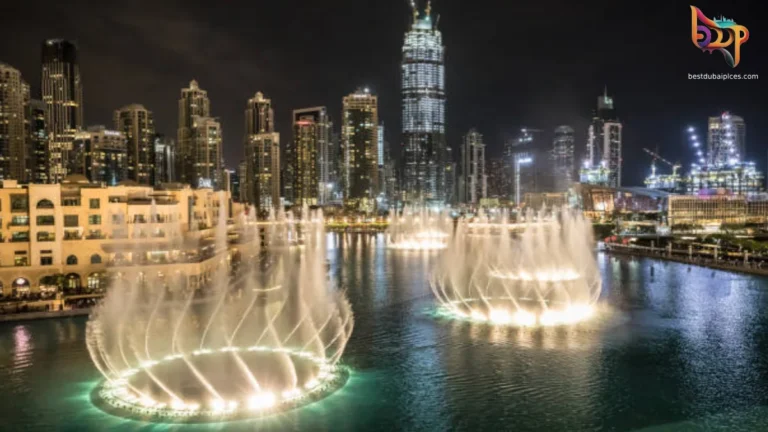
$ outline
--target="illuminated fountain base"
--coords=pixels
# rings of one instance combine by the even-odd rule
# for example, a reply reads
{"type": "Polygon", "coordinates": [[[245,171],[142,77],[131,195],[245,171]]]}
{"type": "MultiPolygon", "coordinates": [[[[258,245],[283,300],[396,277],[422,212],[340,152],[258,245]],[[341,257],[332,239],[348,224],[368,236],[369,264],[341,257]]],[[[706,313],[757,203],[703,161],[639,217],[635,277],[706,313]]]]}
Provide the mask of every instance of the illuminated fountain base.
{"type": "Polygon", "coordinates": [[[444,279],[435,278],[431,279],[431,288],[441,303],[437,314],[451,318],[497,325],[506,325],[530,327],[541,326],[571,325],[591,319],[595,313],[594,304],[597,297],[584,295],[590,292],[599,292],[599,281],[589,282],[570,269],[555,270],[549,269],[536,272],[510,272],[495,270],[488,272],[488,278],[473,277],[461,283],[472,288],[465,292],[475,293],[473,296],[462,297],[454,288],[452,284],[444,279]]]}
{"type": "Polygon", "coordinates": [[[162,423],[201,423],[229,421],[262,417],[296,408],[324,398],[343,386],[349,377],[349,371],[344,367],[330,364],[310,352],[260,346],[246,348],[228,347],[215,350],[199,350],[185,356],[180,354],[166,357],[158,361],[144,363],[140,368],[124,370],[119,374],[120,379],[101,382],[90,395],[95,405],[113,415],[138,420],[162,423]],[[241,369],[240,361],[250,373],[235,376],[241,369]],[[194,375],[205,376],[205,381],[197,380],[194,375]]]}
{"type": "Polygon", "coordinates": [[[513,302],[512,297],[501,297],[499,298],[474,298],[459,300],[441,305],[438,309],[438,315],[461,320],[494,325],[505,325],[523,327],[571,325],[586,321],[593,317],[595,310],[593,306],[588,304],[550,304],[546,306],[542,306],[532,299],[517,299],[513,302]]]}

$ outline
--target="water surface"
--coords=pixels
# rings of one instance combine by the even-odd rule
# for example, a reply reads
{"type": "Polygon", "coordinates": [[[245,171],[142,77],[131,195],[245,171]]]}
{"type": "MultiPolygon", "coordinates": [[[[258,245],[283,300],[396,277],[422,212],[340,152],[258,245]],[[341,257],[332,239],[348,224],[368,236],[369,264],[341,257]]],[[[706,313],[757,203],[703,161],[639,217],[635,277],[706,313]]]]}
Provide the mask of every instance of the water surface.
{"type": "Polygon", "coordinates": [[[85,349],[85,317],[0,324],[0,430],[80,431],[189,430],[193,431],[240,430],[333,431],[504,431],[631,431],[768,430],[768,278],[727,273],[644,259],[598,255],[598,261],[604,284],[600,301],[606,310],[597,324],[573,328],[541,329],[492,328],[485,325],[441,320],[433,316],[434,303],[426,279],[436,254],[386,250],[383,235],[338,235],[328,244],[332,276],[346,290],[355,314],[355,329],[342,361],[354,369],[348,385],[326,400],[266,420],[210,425],[154,425],[111,417],[91,405],[88,394],[100,377],[85,349]]]}

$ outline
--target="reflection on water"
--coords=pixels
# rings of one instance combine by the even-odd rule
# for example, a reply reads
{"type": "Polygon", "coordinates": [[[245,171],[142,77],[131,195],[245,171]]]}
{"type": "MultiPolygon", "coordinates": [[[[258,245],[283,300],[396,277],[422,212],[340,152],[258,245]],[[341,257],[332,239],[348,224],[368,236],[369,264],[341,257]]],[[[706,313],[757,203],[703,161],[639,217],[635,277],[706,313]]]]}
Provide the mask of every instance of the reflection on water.
{"type": "Polygon", "coordinates": [[[89,361],[83,339],[85,318],[0,324],[0,390],[8,399],[0,405],[0,417],[9,424],[1,430],[62,430],[61,424],[72,425],[69,430],[284,430],[354,431],[433,430],[514,430],[518,431],[597,430],[631,431],[646,428],[651,431],[706,430],[768,430],[768,329],[768,279],[683,266],[628,257],[597,256],[604,283],[599,320],[574,327],[526,329],[447,320],[433,317],[434,303],[426,278],[438,254],[386,249],[382,235],[329,234],[329,266],[332,279],[346,290],[355,311],[356,327],[343,359],[355,371],[344,389],[320,403],[264,421],[196,427],[154,426],[111,418],[89,405],[87,393],[99,375],[89,361]]]}

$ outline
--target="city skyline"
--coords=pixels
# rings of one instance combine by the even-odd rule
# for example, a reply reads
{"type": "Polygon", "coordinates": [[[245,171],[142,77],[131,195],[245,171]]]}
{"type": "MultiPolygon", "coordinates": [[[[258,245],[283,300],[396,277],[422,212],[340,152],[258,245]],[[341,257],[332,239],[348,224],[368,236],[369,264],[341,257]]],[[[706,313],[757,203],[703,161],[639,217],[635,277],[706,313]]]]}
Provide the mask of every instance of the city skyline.
{"type": "MultiPolygon", "coordinates": [[[[237,17],[205,16],[193,7],[168,22],[172,24],[153,35],[148,32],[158,20],[178,11],[170,5],[145,4],[142,13],[113,13],[103,6],[53,5],[35,21],[16,19],[0,31],[12,32],[22,26],[27,30],[0,50],[0,60],[19,70],[36,98],[40,89],[40,41],[58,37],[76,40],[84,88],[84,127],[101,124],[110,126],[112,111],[135,102],[154,112],[157,131],[175,137],[177,90],[195,78],[207,89],[222,123],[226,167],[236,168],[242,153],[242,102],[260,88],[276,99],[276,131],[290,131],[289,114],[299,107],[324,105],[332,112],[341,112],[339,97],[357,85],[368,85],[380,98],[380,117],[388,126],[386,136],[395,156],[400,158],[401,130],[399,90],[401,46],[411,18],[408,3],[375,4],[359,12],[342,1],[332,9],[377,17],[371,28],[357,23],[353,29],[366,37],[350,42],[356,60],[335,61],[334,51],[308,53],[305,64],[318,79],[306,81],[293,65],[289,53],[301,46],[301,37],[287,34],[297,25],[304,24],[320,30],[331,28],[337,18],[330,13],[320,22],[301,10],[291,17],[287,6],[275,5],[263,11],[277,21],[286,20],[287,28],[275,34],[268,48],[253,55],[245,48],[250,37],[237,17]],[[210,43],[226,47],[205,60],[191,56],[202,38],[209,37],[210,43]],[[122,50],[132,30],[142,37],[143,54],[134,59],[122,50]],[[98,38],[98,30],[109,24],[115,30],[109,45],[98,38]],[[194,34],[194,44],[169,33],[173,27],[180,34],[194,34]],[[372,43],[371,48],[362,56],[358,47],[372,43]],[[83,16],[101,18],[81,22],[83,16]]],[[[624,185],[641,185],[650,161],[642,152],[642,146],[658,147],[662,156],[688,164],[693,158],[685,142],[684,126],[692,124],[703,130],[708,117],[724,111],[739,113],[750,126],[746,158],[756,160],[762,170],[766,164],[762,146],[768,131],[758,120],[766,115],[759,102],[765,91],[757,82],[688,81],[687,73],[725,73],[727,67],[692,49],[687,38],[688,9],[679,5],[659,4],[653,18],[679,30],[655,32],[625,32],[621,41],[591,42],[579,52],[563,52],[522,37],[524,31],[513,28],[508,35],[496,35],[483,28],[496,19],[448,0],[432,4],[433,14],[439,17],[446,48],[447,144],[455,150],[460,144],[462,134],[474,125],[487,139],[489,156],[500,154],[505,137],[513,136],[523,124],[549,131],[561,123],[574,127],[577,153],[583,148],[594,98],[606,84],[619,107],[618,114],[625,126],[624,137],[625,159],[640,162],[624,168],[624,185]],[[639,50],[662,44],[667,48],[646,58],[639,50]],[[527,64],[523,71],[510,71],[502,66],[516,61],[527,64]],[[513,49],[504,45],[517,39],[527,41],[513,49]],[[467,14],[477,19],[469,23],[461,22],[467,14]],[[535,54],[549,54],[545,60],[535,54]]],[[[495,5],[499,10],[528,16],[551,34],[545,39],[552,41],[563,33],[555,27],[567,17],[586,16],[590,10],[603,9],[611,32],[630,26],[645,27],[645,16],[629,17],[622,5],[590,6],[582,10],[558,1],[561,13],[549,15],[546,5],[530,6],[495,5]]],[[[754,53],[764,36],[754,31],[737,71],[741,73],[760,73],[765,62],[754,53]]],[[[745,5],[700,6],[743,21],[748,9],[745,5]]],[[[600,39],[591,30],[581,29],[585,41],[600,39]]],[[[332,35],[326,46],[340,46],[342,36],[332,35]]]]}

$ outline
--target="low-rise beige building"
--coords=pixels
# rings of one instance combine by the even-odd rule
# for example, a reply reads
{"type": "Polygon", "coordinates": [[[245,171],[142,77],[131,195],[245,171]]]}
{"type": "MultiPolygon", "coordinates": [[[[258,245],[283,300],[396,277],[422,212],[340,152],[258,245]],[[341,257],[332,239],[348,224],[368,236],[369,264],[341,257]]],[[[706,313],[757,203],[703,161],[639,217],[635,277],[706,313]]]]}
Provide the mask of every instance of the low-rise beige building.
{"type": "Polygon", "coordinates": [[[228,192],[217,192],[210,189],[193,189],[186,185],[168,184],[156,189],[126,181],[117,186],[107,187],[91,184],[84,176],[70,176],[60,184],[45,185],[35,184],[21,186],[11,180],[3,181],[0,187],[0,292],[4,296],[21,296],[31,293],[54,291],[62,284],[66,290],[103,290],[109,277],[129,277],[134,271],[140,278],[152,271],[153,277],[175,277],[183,279],[187,287],[196,287],[208,279],[222,260],[213,258],[228,252],[230,258],[238,253],[236,248],[217,245],[215,228],[220,220],[229,231],[234,226],[228,221],[234,208],[228,192]]]}

